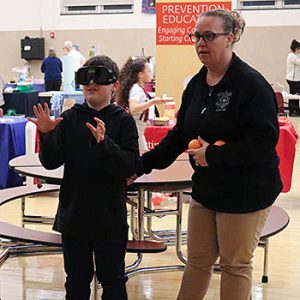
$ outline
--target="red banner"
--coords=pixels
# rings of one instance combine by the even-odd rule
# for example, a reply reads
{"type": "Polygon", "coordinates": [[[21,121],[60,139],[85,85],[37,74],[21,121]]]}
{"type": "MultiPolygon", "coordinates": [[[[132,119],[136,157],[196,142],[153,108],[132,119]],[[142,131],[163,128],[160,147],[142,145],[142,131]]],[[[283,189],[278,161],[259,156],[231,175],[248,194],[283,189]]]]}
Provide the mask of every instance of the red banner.
{"type": "Polygon", "coordinates": [[[231,10],[231,1],[229,2],[186,2],[182,3],[178,2],[168,3],[156,3],[157,26],[156,29],[156,45],[188,45],[193,44],[189,39],[189,34],[193,32],[198,16],[203,12],[216,9],[231,10]]]}

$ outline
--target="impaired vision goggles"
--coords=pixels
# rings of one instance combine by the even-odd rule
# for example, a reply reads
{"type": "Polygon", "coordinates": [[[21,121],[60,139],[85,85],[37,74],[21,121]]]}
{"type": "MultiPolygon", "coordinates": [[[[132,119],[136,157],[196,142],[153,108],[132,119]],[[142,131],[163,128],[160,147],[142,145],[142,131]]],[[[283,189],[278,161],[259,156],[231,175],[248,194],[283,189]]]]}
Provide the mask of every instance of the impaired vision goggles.
{"type": "Polygon", "coordinates": [[[78,84],[84,85],[88,85],[91,80],[93,80],[96,84],[103,85],[108,85],[113,83],[117,81],[117,78],[113,72],[113,71],[108,68],[104,66],[87,66],[79,68],[76,74],[76,80],[78,84]]]}

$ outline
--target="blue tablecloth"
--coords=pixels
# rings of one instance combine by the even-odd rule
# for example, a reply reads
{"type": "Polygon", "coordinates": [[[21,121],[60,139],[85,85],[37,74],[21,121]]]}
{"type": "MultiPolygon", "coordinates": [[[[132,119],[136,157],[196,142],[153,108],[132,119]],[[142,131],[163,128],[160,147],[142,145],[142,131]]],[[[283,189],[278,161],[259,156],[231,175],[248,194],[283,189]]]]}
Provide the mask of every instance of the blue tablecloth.
{"type": "Polygon", "coordinates": [[[19,186],[23,184],[23,178],[18,175],[13,171],[9,169],[9,161],[13,158],[25,154],[25,126],[27,122],[27,118],[11,117],[3,117],[2,119],[14,119],[10,122],[2,122],[0,119],[0,189],[12,187],[19,186]]]}

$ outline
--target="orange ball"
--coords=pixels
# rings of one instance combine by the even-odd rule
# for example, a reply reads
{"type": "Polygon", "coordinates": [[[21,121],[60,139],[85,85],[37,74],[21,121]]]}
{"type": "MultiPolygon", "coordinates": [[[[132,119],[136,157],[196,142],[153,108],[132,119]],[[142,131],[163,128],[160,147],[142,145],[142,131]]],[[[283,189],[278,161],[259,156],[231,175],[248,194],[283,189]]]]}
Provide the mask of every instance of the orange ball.
{"type": "Polygon", "coordinates": [[[202,147],[202,145],[199,141],[198,139],[194,139],[190,141],[188,145],[188,149],[197,149],[202,147]]]}
{"type": "Polygon", "coordinates": [[[217,146],[221,146],[225,144],[226,144],[226,142],[222,140],[218,140],[213,144],[217,146]]]}

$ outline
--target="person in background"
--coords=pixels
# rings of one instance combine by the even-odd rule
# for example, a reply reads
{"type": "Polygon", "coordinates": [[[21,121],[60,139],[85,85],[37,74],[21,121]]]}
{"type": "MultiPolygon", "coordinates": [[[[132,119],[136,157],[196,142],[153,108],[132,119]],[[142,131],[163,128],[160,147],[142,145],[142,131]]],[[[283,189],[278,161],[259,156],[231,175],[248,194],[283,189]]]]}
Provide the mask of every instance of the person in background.
{"type": "Polygon", "coordinates": [[[188,150],[190,163],[194,171],[192,178],[193,184],[188,218],[187,241],[187,261],[178,297],[179,300],[199,300],[204,298],[210,283],[214,265],[220,257],[221,279],[220,300],[249,300],[251,296],[252,278],[252,259],[271,206],[282,189],[278,166],[279,160],[275,149],[279,135],[276,98],[271,86],[261,74],[239,58],[233,51],[234,44],[239,41],[244,29],[245,23],[239,13],[220,10],[211,10],[200,15],[196,23],[194,32],[190,37],[200,61],[203,65],[198,73],[191,79],[183,93],[181,106],[178,113],[177,123],[159,145],[142,156],[142,168],[138,174],[149,173],[154,169],[163,169],[172,164],[180,154],[186,150],[191,139],[198,139],[202,146],[195,149],[188,150]],[[218,140],[222,140],[226,143],[221,146],[213,145],[218,140]]]}
{"type": "Polygon", "coordinates": [[[36,119],[28,118],[37,125],[40,136],[40,148],[39,157],[45,169],[56,169],[64,164],[64,174],[61,185],[59,197],[59,204],[53,229],[62,233],[62,245],[65,271],[67,275],[65,284],[66,292],[66,299],[71,300],[75,299],[86,300],[90,299],[90,284],[95,273],[103,289],[102,300],[127,300],[125,266],[124,260],[128,236],[126,201],[126,179],[132,175],[138,169],[140,162],[138,147],[138,135],[134,119],[120,107],[110,103],[112,95],[119,85],[117,80],[119,71],[116,63],[106,56],[95,56],[86,61],[83,67],[78,70],[78,79],[83,88],[83,94],[86,100],[85,104],[76,104],[56,119],[50,119],[47,103],[43,108],[40,103],[34,110],[36,119]]]}
{"type": "Polygon", "coordinates": [[[67,55],[72,57],[73,59],[74,66],[74,70],[75,72],[83,65],[85,61],[85,57],[77,50],[74,47],[72,42],[70,41],[66,41],[64,44],[63,50],[67,55]]]}
{"type": "Polygon", "coordinates": [[[41,72],[44,73],[45,89],[47,91],[60,91],[61,86],[62,82],[62,76],[61,74],[63,70],[62,63],[62,62],[56,55],[55,50],[52,46],[49,50],[49,52],[48,57],[44,59],[41,65],[41,72]]]}
{"type": "Polygon", "coordinates": [[[161,98],[157,97],[151,99],[144,88],[144,84],[151,82],[152,74],[148,60],[143,57],[130,57],[120,71],[120,87],[117,93],[116,99],[116,103],[133,115],[137,125],[139,137],[139,144],[140,152],[142,153],[149,150],[147,144],[144,132],[149,120],[153,120],[155,115],[155,105],[163,103],[161,98]]]}
{"type": "MultiPolygon", "coordinates": [[[[287,59],[287,70],[286,79],[289,86],[289,92],[292,94],[300,94],[300,43],[296,40],[294,39],[291,43],[290,47],[291,51],[292,52],[288,54],[287,59]]],[[[290,99],[292,100],[289,100],[289,115],[292,116],[300,116],[299,100],[294,99],[290,99]]]]}

